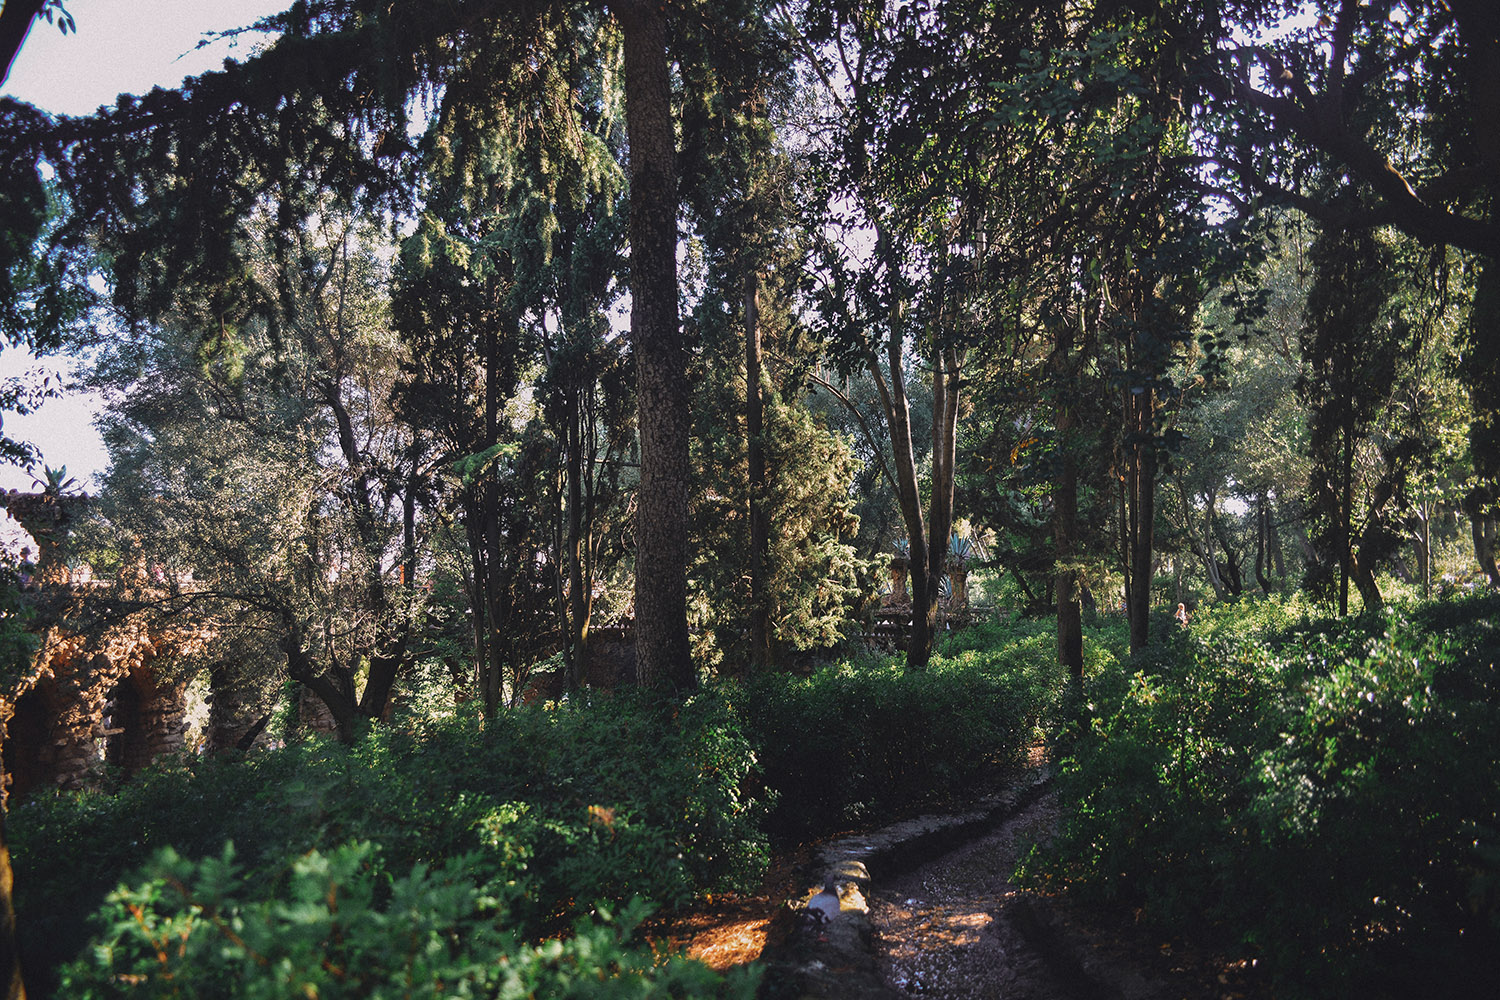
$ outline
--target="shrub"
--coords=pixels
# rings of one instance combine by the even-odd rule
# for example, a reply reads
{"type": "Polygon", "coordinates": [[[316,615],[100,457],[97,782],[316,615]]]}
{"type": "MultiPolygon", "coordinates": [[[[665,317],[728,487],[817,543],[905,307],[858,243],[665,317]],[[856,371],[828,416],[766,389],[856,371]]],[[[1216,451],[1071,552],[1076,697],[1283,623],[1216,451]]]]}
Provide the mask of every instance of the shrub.
{"type": "Polygon", "coordinates": [[[507,910],[470,880],[468,859],[451,859],[435,870],[419,864],[399,877],[387,877],[378,851],[368,842],[341,845],[327,853],[310,852],[293,861],[283,892],[272,900],[247,890],[244,873],[227,847],[220,857],[189,862],[168,849],[158,854],[143,880],[111,893],[97,918],[102,930],[93,949],[61,970],[63,995],[88,1000],[122,997],[218,998],[231,996],[254,1000],[279,1000],[286,997],[352,998],[581,997],[753,997],[756,977],[745,969],[725,979],[701,964],[670,956],[662,958],[630,937],[650,908],[635,899],[614,913],[604,906],[575,922],[571,934],[534,945],[506,927],[507,910]]]}
{"type": "Polygon", "coordinates": [[[1062,881],[1087,894],[1130,901],[1163,926],[1212,926],[1266,961],[1284,995],[1455,993],[1491,980],[1500,930],[1496,902],[1496,831],[1500,829],[1500,709],[1493,657],[1474,657],[1475,636],[1494,636],[1494,603],[1459,610],[1426,606],[1416,616],[1469,639],[1460,646],[1396,614],[1341,623],[1306,618],[1291,622],[1273,607],[1221,613],[1133,663],[1134,673],[1101,676],[1089,687],[1093,724],[1064,765],[1064,792],[1078,804],[1059,839],[1025,866],[1032,882],[1062,881]]]}
{"type": "Polygon", "coordinates": [[[505,901],[511,929],[523,939],[558,932],[596,900],[622,901],[637,896],[672,906],[704,891],[753,885],[766,864],[766,839],[757,827],[761,805],[742,796],[755,756],[723,694],[707,690],[676,710],[627,695],[557,710],[522,709],[482,725],[472,719],[407,729],[374,731],[352,748],[321,740],[238,759],[165,761],[111,796],[95,794],[45,796],[21,805],[10,816],[23,954],[33,974],[74,956],[84,943],[85,918],[103,903],[106,893],[154,851],[168,846],[187,859],[217,858],[228,840],[238,845],[237,864],[265,901],[283,892],[291,858],[357,841],[377,845],[386,871],[401,872],[463,858],[469,880],[486,894],[505,901]]]}
{"type": "Polygon", "coordinates": [[[1049,640],[1028,631],[988,650],[983,639],[961,638],[933,657],[927,671],[909,672],[892,658],[842,662],[803,678],[777,673],[746,682],[742,709],[748,731],[759,750],[764,779],[777,795],[770,827],[781,835],[801,836],[843,828],[888,813],[941,802],[993,774],[998,766],[1017,760],[1034,742],[1061,686],[1049,640]]]}

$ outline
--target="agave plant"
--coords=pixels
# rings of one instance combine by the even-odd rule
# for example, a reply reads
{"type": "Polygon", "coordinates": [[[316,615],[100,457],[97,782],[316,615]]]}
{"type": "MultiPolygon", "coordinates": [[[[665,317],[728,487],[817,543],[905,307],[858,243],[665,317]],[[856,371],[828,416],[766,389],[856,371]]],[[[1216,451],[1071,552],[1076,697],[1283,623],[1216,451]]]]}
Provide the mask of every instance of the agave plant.
{"type": "Polygon", "coordinates": [[[68,477],[65,465],[54,468],[44,465],[44,478],[33,477],[33,482],[42,487],[44,494],[52,496],[59,496],[72,492],[77,485],[76,478],[68,477]]]}
{"type": "Polygon", "coordinates": [[[977,555],[977,546],[971,537],[955,534],[950,538],[949,549],[949,562],[964,567],[977,555]]]}

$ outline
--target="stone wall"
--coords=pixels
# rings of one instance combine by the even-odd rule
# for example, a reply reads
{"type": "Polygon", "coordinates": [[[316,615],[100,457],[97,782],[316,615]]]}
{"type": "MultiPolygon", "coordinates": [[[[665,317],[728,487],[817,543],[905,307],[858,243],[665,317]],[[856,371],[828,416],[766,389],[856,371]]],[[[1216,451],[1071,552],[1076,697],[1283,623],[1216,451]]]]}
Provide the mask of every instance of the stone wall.
{"type": "Polygon", "coordinates": [[[4,795],[18,799],[47,788],[80,789],[99,783],[109,768],[128,778],[160,755],[184,750],[187,727],[185,684],[161,679],[156,668],[186,654],[201,637],[190,635],[152,636],[141,624],[126,621],[92,640],[53,628],[45,633],[27,676],[15,690],[0,696],[0,737],[3,741],[4,795]]]}

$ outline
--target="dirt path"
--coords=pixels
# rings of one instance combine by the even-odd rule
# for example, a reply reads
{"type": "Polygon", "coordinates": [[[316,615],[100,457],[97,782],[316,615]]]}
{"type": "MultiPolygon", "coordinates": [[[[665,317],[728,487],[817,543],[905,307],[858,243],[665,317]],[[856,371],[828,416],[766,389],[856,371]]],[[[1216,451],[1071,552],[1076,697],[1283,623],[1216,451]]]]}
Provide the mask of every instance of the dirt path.
{"type": "Polygon", "coordinates": [[[1134,923],[1128,914],[1085,910],[1058,900],[1040,899],[1017,888],[1010,879],[1020,853],[1056,828],[1059,809],[1055,792],[1044,795],[991,832],[873,889],[870,911],[882,970],[888,986],[905,993],[948,1000],[1003,997],[1007,1000],[1096,1000],[1103,997],[1127,1000],[1247,1000],[1257,995],[1255,970],[1179,940],[1164,941],[1134,923]]]}
{"type": "Polygon", "coordinates": [[[1013,998],[1017,1000],[1069,1000],[1076,995],[1021,933],[1012,912],[1020,897],[1010,879],[1020,850],[1055,827],[1057,810],[1055,796],[1049,793],[992,832],[875,889],[870,907],[886,983],[908,993],[947,998],[1013,998]]]}

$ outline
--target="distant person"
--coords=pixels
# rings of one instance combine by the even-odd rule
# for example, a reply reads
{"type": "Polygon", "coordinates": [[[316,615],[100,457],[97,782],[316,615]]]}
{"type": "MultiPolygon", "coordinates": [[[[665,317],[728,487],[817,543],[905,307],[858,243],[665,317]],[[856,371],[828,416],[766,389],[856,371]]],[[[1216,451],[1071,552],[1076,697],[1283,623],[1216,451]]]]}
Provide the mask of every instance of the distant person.
{"type": "Polygon", "coordinates": [[[1174,617],[1180,628],[1187,628],[1189,620],[1189,614],[1186,609],[1184,603],[1178,603],[1174,617]]]}
{"type": "Polygon", "coordinates": [[[21,547],[20,558],[17,575],[20,589],[24,591],[32,589],[34,564],[31,559],[31,551],[29,547],[21,547]]]}

